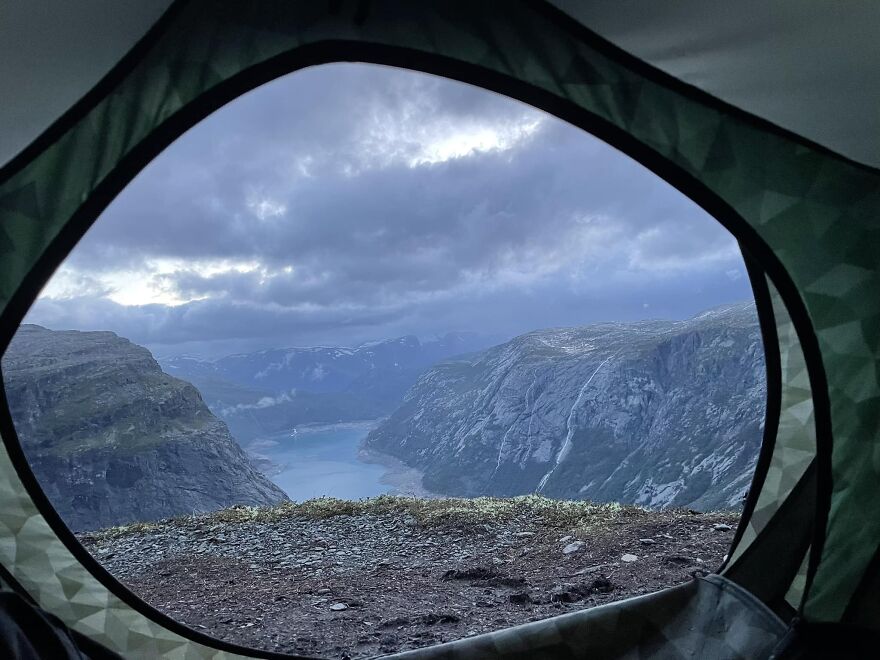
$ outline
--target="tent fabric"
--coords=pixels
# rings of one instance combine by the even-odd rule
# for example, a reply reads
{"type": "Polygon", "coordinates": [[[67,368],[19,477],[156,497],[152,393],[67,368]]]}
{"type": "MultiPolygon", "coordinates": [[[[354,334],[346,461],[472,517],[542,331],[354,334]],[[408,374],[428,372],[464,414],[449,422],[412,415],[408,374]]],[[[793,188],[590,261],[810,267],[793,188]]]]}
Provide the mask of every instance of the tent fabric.
{"type": "MultiPolygon", "coordinates": [[[[576,0],[553,0],[553,4],[619,47],[670,74],[744,110],[771,121],[862,163],[880,167],[880,143],[865,136],[880,135],[880,80],[866,64],[877,59],[880,4],[869,0],[849,0],[845,5],[821,0],[742,0],[735,4],[719,0],[668,0],[662,3],[646,3],[640,0],[617,0],[613,3],[576,0]]],[[[16,102],[0,104],[0,166],[24,147],[99,80],[170,4],[172,0],[79,0],[75,3],[20,0],[8,0],[0,5],[0,87],[16,102]]]]}
{"type": "MultiPolygon", "coordinates": [[[[73,107],[0,170],[0,347],[5,345],[48,276],[114,196],[164,147],[210,112],[261,83],[306,66],[352,60],[403,66],[466,81],[526,101],[599,136],[641,162],[709,211],[741,241],[755,288],[771,292],[759,306],[762,323],[773,322],[776,336],[768,351],[778,363],[777,418],[765,436],[767,450],[725,577],[747,588],[780,615],[793,608],[810,623],[847,621],[880,631],[874,588],[880,580],[880,517],[876,513],[880,484],[880,349],[880,268],[880,173],[726,105],[605,41],[576,20],[545,2],[522,0],[506,4],[503,13],[492,3],[387,0],[227,3],[193,0],[175,3],[112,70],[73,107]]],[[[184,657],[230,657],[248,652],[189,631],[152,610],[115,581],[77,543],[42,494],[19,447],[7,407],[0,408],[0,493],[7,505],[0,513],[0,563],[37,603],[79,631],[124,654],[166,654],[184,657]]]]}
{"type": "Polygon", "coordinates": [[[837,660],[863,660],[867,657],[871,657],[871,650],[880,646],[880,636],[876,631],[840,624],[812,624],[801,621],[795,624],[774,654],[771,660],[826,660],[830,658],[837,660]]]}
{"type": "Polygon", "coordinates": [[[241,658],[246,656],[226,653],[168,630],[157,613],[152,618],[145,616],[109,590],[95,575],[101,569],[95,564],[89,568],[63,543],[38,509],[23,483],[19,480],[7,452],[0,453],[0,500],[4,504],[0,518],[0,563],[15,580],[15,585],[29,595],[38,606],[54,615],[67,626],[115,652],[128,657],[176,657],[215,659],[241,658]]]}
{"type": "Polygon", "coordinates": [[[43,0],[6,0],[0,4],[0,87],[3,91],[4,103],[0,103],[0,166],[32,141],[101,79],[167,9],[172,0],[78,0],[74,2],[47,2],[43,0]]]}
{"type": "Polygon", "coordinates": [[[740,0],[736,3],[710,0],[692,0],[589,2],[581,0],[551,0],[557,7],[619,47],[671,75],[729,103],[864,164],[880,168],[880,140],[866,137],[880,135],[880,76],[876,75],[880,26],[880,4],[871,0],[849,0],[843,3],[820,0],[740,0]]]}
{"type": "Polygon", "coordinates": [[[760,484],[759,493],[754,508],[743,515],[748,520],[743,526],[741,535],[735,542],[722,574],[735,579],[749,589],[767,589],[771,577],[783,581],[776,587],[776,600],[781,596],[781,590],[787,587],[785,600],[791,608],[798,608],[805,586],[809,542],[813,536],[811,502],[805,514],[795,519],[791,514],[780,516],[780,508],[804,489],[797,487],[811,478],[815,484],[816,442],[812,392],[807,368],[796,330],[776,289],[767,281],[767,292],[771,299],[774,329],[773,338],[779,348],[779,387],[775,434],[770,462],[760,484]],[[766,553],[777,553],[779,543],[792,553],[791,561],[799,563],[795,576],[786,576],[776,564],[771,576],[760,558],[750,557],[761,544],[767,545],[766,553]],[[749,563],[755,585],[746,578],[740,562],[749,563]],[[772,542],[774,521],[786,523],[776,532],[780,541],[772,542]],[[795,529],[794,520],[802,520],[802,529],[795,529]],[[795,539],[802,539],[796,547],[795,539]]]}
{"type": "Polygon", "coordinates": [[[99,645],[86,636],[71,631],[53,616],[39,609],[19,594],[9,591],[0,591],[0,656],[8,660],[42,660],[49,658],[56,660],[120,660],[120,656],[99,645]]]}
{"type": "Polygon", "coordinates": [[[666,658],[767,658],[785,636],[787,626],[757,600],[720,576],[708,576],[659,592],[549,619],[434,647],[387,656],[389,660],[492,660],[496,658],[508,660],[580,660],[584,658],[635,660],[660,656],[666,658]]]}

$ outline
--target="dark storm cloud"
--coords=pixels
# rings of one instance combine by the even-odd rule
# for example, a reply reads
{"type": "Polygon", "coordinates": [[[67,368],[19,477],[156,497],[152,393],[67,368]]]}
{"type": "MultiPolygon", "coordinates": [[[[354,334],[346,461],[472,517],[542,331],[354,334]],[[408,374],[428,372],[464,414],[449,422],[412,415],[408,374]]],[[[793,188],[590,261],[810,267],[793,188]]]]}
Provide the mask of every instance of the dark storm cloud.
{"type": "Polygon", "coordinates": [[[214,114],[159,156],[109,208],[75,256],[84,262],[98,255],[106,265],[149,256],[202,257],[208,255],[234,257],[244,254],[275,258],[281,247],[298,249],[294,239],[312,239],[304,248],[342,228],[362,226],[370,222],[355,205],[368,203],[375,212],[384,213],[388,206],[376,195],[369,195],[369,187],[379,185],[382,194],[392,193],[410,207],[414,201],[410,185],[443,185],[436,177],[397,183],[403,164],[429,136],[414,134],[423,128],[465,127],[490,120],[500,123],[535,113],[521,104],[472,88],[398,70],[369,66],[338,65],[310,69],[262,87],[214,114]],[[293,223],[261,222],[250,205],[268,197],[293,204],[287,217],[293,223]],[[384,166],[390,160],[398,165],[366,182],[350,174],[384,166]],[[329,215],[334,226],[323,226],[329,215]]]}
{"type": "Polygon", "coordinates": [[[167,346],[216,341],[222,346],[354,341],[411,332],[425,335],[459,328],[511,335],[536,327],[577,324],[599,319],[687,315],[704,307],[749,295],[732,237],[691,202],[629,159],[578,130],[509,99],[433,77],[371,66],[337,65],[308,70],[259,89],[223,109],[184,136],[156,160],[114,202],[67,262],[70,294],[41,299],[30,318],[54,327],[111,328],[139,342],[167,346]],[[108,281],[127,270],[186,303],[178,306],[117,304],[107,299],[108,281]],[[450,158],[463,138],[483,148],[450,158]],[[157,269],[156,260],[174,263],[157,269]]]}

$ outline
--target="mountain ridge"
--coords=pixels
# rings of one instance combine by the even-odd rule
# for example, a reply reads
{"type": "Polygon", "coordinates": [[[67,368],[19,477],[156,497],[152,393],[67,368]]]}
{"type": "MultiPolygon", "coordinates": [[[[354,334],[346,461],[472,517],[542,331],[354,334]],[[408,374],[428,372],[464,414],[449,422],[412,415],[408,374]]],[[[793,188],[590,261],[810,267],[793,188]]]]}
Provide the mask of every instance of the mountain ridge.
{"type": "Polygon", "coordinates": [[[483,348],[494,339],[475,333],[448,333],[438,338],[423,342],[413,335],[362,343],[355,347],[321,346],[261,350],[256,352],[235,354],[211,360],[201,360],[186,356],[159,359],[165,371],[181,376],[198,387],[212,411],[226,421],[235,436],[245,443],[257,437],[280,432],[302,424],[321,424],[375,419],[390,414],[399,404],[404,394],[422,371],[437,360],[483,348]]]}
{"type": "Polygon", "coordinates": [[[641,321],[533,331],[464,359],[447,360],[427,370],[405,396],[402,406],[368,436],[366,444],[424,471],[426,489],[444,494],[509,496],[533,492],[564,498],[630,502],[652,506],[736,507],[748,486],[762,434],[766,379],[761,336],[753,303],[723,305],[682,321],[641,321]]]}
{"type": "Polygon", "coordinates": [[[267,505],[287,500],[286,495],[253,466],[224,423],[210,412],[194,386],[164,373],[148,350],[110,332],[55,331],[26,323],[20,327],[3,357],[2,367],[7,400],[23,450],[44,491],[69,527],[80,530],[215,510],[236,504],[267,505]]]}

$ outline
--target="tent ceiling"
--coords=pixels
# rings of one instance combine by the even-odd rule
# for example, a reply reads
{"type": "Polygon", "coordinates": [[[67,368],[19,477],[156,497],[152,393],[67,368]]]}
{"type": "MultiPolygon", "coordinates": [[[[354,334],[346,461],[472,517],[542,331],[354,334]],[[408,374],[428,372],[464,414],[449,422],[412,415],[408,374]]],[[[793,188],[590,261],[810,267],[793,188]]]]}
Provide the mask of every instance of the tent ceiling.
{"type": "MultiPolygon", "coordinates": [[[[744,0],[735,4],[718,0],[674,0],[658,3],[630,0],[600,2],[577,0],[551,0],[554,4],[617,45],[649,63],[732,104],[793,131],[860,162],[880,167],[880,80],[880,3],[870,0],[851,0],[845,3],[815,0],[744,0]]],[[[0,103],[0,165],[15,155],[100,79],[170,4],[172,0],[10,0],[0,4],[0,87],[7,102],[0,103]]]]}
{"type": "Polygon", "coordinates": [[[0,166],[25,147],[99,81],[149,28],[170,4],[170,0],[1,0],[0,5],[0,109],[0,166]]]}
{"type": "Polygon", "coordinates": [[[875,0],[851,0],[842,4],[828,0],[744,0],[729,2],[722,0],[668,0],[660,3],[641,0],[617,0],[610,2],[575,0],[551,0],[552,3],[614,44],[670,74],[744,110],[761,117],[857,161],[880,168],[880,3],[875,0]]]}

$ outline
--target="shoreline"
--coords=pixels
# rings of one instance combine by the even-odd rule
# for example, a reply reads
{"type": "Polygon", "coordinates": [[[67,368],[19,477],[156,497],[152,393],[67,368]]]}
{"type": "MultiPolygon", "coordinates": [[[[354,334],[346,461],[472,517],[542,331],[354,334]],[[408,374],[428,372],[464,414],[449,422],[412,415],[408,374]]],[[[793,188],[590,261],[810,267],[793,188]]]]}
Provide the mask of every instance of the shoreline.
{"type": "Polygon", "coordinates": [[[385,473],[380,478],[380,483],[390,486],[392,489],[388,494],[427,499],[438,499],[445,496],[427,490],[422,484],[423,473],[419,470],[404,463],[395,457],[362,446],[358,450],[357,459],[363,463],[379,465],[385,469],[385,473]]]}
{"type": "MultiPolygon", "coordinates": [[[[368,431],[374,428],[386,418],[385,417],[372,419],[347,421],[342,422],[320,423],[320,422],[301,424],[296,426],[297,434],[301,433],[305,434],[338,430],[363,429],[368,431]]],[[[272,435],[281,435],[286,432],[280,432],[272,435]]],[[[288,430],[287,434],[292,435],[288,430]]]]}
{"type": "Polygon", "coordinates": [[[262,448],[279,445],[280,439],[294,438],[300,435],[308,435],[327,432],[349,430],[363,430],[369,432],[386,418],[376,418],[378,419],[359,420],[329,423],[310,423],[297,425],[286,431],[279,431],[253,438],[245,445],[241,445],[244,450],[257,451],[262,448]]]}
{"type": "Polygon", "coordinates": [[[276,446],[282,442],[282,438],[293,438],[327,432],[346,430],[363,431],[364,435],[359,440],[353,456],[356,461],[368,465],[377,465],[383,469],[383,473],[378,479],[379,484],[389,487],[385,494],[427,499],[444,498],[442,494],[432,492],[425,488],[422,483],[423,473],[418,469],[408,465],[395,457],[363,446],[369,431],[376,427],[384,418],[350,421],[327,424],[321,423],[298,425],[296,434],[283,432],[254,439],[243,449],[257,469],[278,485],[274,478],[288,469],[289,463],[279,462],[263,453],[263,450],[276,446]]]}

